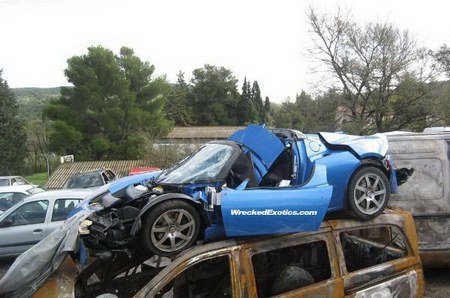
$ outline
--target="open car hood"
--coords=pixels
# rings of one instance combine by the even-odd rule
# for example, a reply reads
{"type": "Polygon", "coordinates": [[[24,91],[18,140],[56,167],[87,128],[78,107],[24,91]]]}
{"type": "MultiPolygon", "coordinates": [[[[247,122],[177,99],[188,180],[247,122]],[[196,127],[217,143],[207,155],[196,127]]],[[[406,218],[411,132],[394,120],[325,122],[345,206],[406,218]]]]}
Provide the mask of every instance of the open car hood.
{"type": "Polygon", "coordinates": [[[285,148],[283,144],[278,137],[264,127],[256,125],[250,125],[244,129],[239,130],[230,136],[228,140],[234,141],[248,148],[252,151],[252,154],[259,158],[266,168],[267,171],[277,158],[283,151],[285,148]]]}
{"type": "Polygon", "coordinates": [[[382,134],[377,134],[366,136],[358,136],[335,133],[330,133],[322,132],[318,134],[321,140],[329,150],[347,150],[351,152],[356,155],[360,159],[370,157],[383,158],[387,154],[388,148],[388,142],[386,136],[382,134]]]}

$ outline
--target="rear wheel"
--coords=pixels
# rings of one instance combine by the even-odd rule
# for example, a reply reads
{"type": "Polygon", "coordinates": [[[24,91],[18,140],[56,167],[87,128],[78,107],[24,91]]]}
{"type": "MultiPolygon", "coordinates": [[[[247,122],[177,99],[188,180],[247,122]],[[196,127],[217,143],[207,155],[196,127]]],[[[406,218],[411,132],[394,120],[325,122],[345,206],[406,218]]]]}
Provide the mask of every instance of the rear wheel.
{"type": "Polygon", "coordinates": [[[195,242],[199,232],[200,226],[200,218],[196,208],[184,201],[180,200],[170,200],[157,205],[149,211],[145,219],[141,232],[143,245],[148,251],[161,256],[169,256],[174,255],[191,246],[195,242]]]}
{"type": "Polygon", "coordinates": [[[383,212],[387,205],[390,197],[390,184],[384,172],[375,167],[365,167],[360,169],[359,169],[353,177],[349,185],[348,194],[348,200],[349,208],[353,216],[359,219],[366,220],[374,218],[383,212]]]}

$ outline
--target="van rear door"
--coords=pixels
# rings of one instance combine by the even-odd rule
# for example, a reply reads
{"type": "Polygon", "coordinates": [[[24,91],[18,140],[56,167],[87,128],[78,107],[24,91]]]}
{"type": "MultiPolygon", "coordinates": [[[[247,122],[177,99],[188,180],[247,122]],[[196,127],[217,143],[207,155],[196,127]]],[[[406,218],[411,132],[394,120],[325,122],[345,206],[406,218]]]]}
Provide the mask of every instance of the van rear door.
{"type": "Polygon", "coordinates": [[[422,261],[427,266],[450,266],[450,165],[449,161],[450,153],[450,134],[421,134],[414,134],[388,135],[390,153],[397,167],[415,168],[414,174],[402,185],[398,187],[398,194],[392,195],[389,204],[409,211],[413,214],[418,235],[422,261]],[[447,258],[436,258],[436,252],[441,256],[447,254],[447,258]]]}

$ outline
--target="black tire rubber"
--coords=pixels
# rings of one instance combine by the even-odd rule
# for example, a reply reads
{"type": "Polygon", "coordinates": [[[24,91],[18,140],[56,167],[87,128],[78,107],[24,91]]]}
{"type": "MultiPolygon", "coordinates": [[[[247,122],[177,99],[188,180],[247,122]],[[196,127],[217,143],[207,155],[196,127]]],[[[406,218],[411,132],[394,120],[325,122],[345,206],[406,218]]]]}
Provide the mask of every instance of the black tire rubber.
{"type": "Polygon", "coordinates": [[[378,168],[370,166],[366,166],[359,169],[353,176],[349,184],[347,195],[348,208],[351,216],[363,220],[368,220],[374,218],[383,212],[387,205],[390,197],[390,183],[384,172],[378,168]],[[376,205],[377,208],[373,210],[364,212],[361,208],[361,206],[358,202],[358,200],[364,200],[363,196],[365,197],[366,209],[368,203],[370,207],[371,204],[376,205]],[[376,189],[373,189],[373,185],[368,186],[366,194],[361,190],[367,182],[366,176],[370,183],[374,179],[380,178],[375,186],[376,189]],[[373,194],[383,190],[377,186],[384,187],[385,193],[384,198],[379,197],[382,202],[381,204],[373,194]],[[358,198],[358,194],[362,195],[358,198]],[[362,181],[363,178],[366,181],[362,181]],[[382,184],[379,184],[381,180],[382,184]],[[374,203],[375,200],[378,203],[374,203]]]}
{"type": "MultiPolygon", "coordinates": [[[[187,202],[182,200],[170,200],[162,202],[150,209],[143,221],[144,222],[141,231],[141,236],[142,244],[148,252],[161,256],[172,256],[192,246],[197,239],[200,229],[201,220],[196,208],[187,202]],[[151,238],[154,225],[158,223],[162,216],[171,212],[174,213],[179,212],[181,209],[184,213],[185,217],[192,217],[189,220],[193,222],[193,227],[191,231],[188,226],[189,231],[190,239],[185,241],[175,249],[160,249],[156,237],[151,238]]],[[[169,232],[170,225],[167,225],[167,232],[153,232],[161,236],[160,240],[166,236],[169,232]]],[[[165,227],[160,227],[157,229],[162,229],[165,227]]],[[[176,225],[174,221],[172,225],[176,225]]]]}
{"type": "Polygon", "coordinates": [[[270,291],[270,296],[280,295],[281,294],[297,289],[313,284],[314,280],[310,273],[304,269],[299,266],[293,265],[289,265],[284,268],[277,274],[272,283],[270,291]]]}

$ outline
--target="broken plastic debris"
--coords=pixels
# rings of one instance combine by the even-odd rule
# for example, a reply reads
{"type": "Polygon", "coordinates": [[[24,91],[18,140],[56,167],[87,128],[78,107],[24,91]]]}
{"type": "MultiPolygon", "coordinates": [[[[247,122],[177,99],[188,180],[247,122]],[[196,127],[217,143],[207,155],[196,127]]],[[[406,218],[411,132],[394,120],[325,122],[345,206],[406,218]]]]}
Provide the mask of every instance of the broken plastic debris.
{"type": "Polygon", "coordinates": [[[79,226],[78,230],[79,230],[80,235],[85,235],[90,234],[90,232],[88,228],[91,224],[92,226],[92,221],[88,220],[84,220],[79,226]]]}

